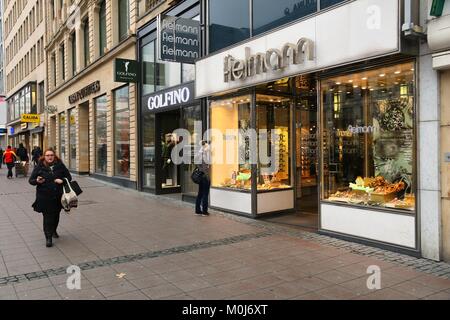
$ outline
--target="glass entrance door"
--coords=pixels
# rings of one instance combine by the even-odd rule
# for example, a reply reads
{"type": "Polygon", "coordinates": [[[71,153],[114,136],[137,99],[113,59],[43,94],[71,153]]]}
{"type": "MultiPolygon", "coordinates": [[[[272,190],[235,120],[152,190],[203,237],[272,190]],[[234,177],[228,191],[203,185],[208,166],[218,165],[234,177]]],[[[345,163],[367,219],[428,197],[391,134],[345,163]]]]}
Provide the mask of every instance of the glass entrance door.
{"type": "MultiPolygon", "coordinates": [[[[302,213],[313,214],[318,214],[318,141],[317,108],[317,98],[315,84],[315,80],[309,77],[303,76],[298,76],[296,80],[297,99],[295,113],[296,152],[296,180],[297,210],[302,213]]],[[[317,224],[317,217],[314,217],[312,223],[317,224]]]]}

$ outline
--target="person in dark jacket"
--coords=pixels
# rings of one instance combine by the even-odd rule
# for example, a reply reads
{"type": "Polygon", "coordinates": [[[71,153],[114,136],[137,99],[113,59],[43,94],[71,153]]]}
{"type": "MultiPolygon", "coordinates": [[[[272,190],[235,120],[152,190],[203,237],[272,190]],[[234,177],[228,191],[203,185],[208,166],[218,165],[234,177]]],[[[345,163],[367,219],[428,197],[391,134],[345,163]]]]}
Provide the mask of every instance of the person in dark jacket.
{"type": "Polygon", "coordinates": [[[11,146],[8,146],[6,150],[3,154],[2,156],[2,160],[6,165],[8,169],[7,179],[11,179],[13,178],[13,174],[12,169],[14,168],[14,164],[15,162],[18,158],[17,156],[12,149],[11,146]]]}
{"type": "Polygon", "coordinates": [[[206,141],[201,141],[202,146],[198,152],[195,157],[195,162],[200,171],[204,173],[199,184],[199,188],[198,193],[196,200],[195,212],[197,215],[208,216],[208,204],[210,188],[210,170],[211,158],[210,147],[206,141]]]}
{"type": "Polygon", "coordinates": [[[0,146],[0,160],[1,158],[0,163],[0,170],[2,167],[3,159],[3,155],[4,151],[0,146]]]}
{"type": "Polygon", "coordinates": [[[63,194],[64,177],[71,181],[72,179],[71,174],[61,160],[56,155],[53,149],[47,149],[30,176],[29,183],[32,185],[37,186],[36,191],[36,199],[32,206],[36,212],[39,212],[43,214],[43,227],[46,240],[46,247],[52,247],[52,237],[59,238],[57,231],[57,229],[59,222],[60,212],[62,209],[61,198],[63,194]]]}
{"type": "Polygon", "coordinates": [[[38,164],[39,160],[42,156],[42,151],[40,147],[38,146],[34,148],[32,152],[32,157],[33,165],[36,166],[38,164]]]}

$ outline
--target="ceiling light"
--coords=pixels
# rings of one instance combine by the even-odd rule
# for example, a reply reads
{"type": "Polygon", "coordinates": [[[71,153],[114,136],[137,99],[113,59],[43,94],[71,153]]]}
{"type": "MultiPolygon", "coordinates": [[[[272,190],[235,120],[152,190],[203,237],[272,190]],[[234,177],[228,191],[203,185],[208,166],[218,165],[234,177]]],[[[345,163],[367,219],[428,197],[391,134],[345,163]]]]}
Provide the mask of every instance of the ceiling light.
{"type": "Polygon", "coordinates": [[[398,74],[402,73],[400,72],[402,71],[396,71],[393,73],[398,74]]]}
{"type": "MultiPolygon", "coordinates": [[[[340,82],[336,82],[336,85],[340,85],[342,83],[340,82]]],[[[312,91],[312,90],[311,89],[311,91],[312,91]]]]}
{"type": "Polygon", "coordinates": [[[362,87],[362,90],[366,90],[366,87],[362,87]]]}
{"type": "Polygon", "coordinates": [[[352,80],[348,80],[349,83],[352,83],[354,81],[352,80]]]}
{"type": "Polygon", "coordinates": [[[358,85],[354,85],[353,88],[358,88],[358,85]]]}
{"type": "Polygon", "coordinates": [[[362,80],[367,80],[367,77],[363,77],[362,80]]]}
{"type": "Polygon", "coordinates": [[[379,77],[384,77],[386,75],[384,74],[380,74],[379,77]]]}

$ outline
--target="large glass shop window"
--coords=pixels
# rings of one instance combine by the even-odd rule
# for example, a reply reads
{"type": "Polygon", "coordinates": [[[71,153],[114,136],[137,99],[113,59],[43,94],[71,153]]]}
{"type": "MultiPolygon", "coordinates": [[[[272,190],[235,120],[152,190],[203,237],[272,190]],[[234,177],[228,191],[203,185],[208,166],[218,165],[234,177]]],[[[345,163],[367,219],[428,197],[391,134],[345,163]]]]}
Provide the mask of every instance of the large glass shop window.
{"type": "Polygon", "coordinates": [[[372,207],[390,208],[411,212],[415,210],[415,197],[416,185],[415,172],[414,121],[415,117],[414,98],[414,63],[402,64],[323,80],[321,84],[323,108],[322,112],[323,138],[323,171],[322,198],[329,201],[354,204],[372,207]]]}
{"type": "Polygon", "coordinates": [[[212,162],[211,171],[211,185],[214,187],[219,187],[235,189],[250,190],[251,186],[250,139],[244,134],[251,129],[251,114],[250,110],[251,98],[250,94],[211,102],[210,115],[211,137],[210,136],[212,153],[211,158],[212,162]],[[242,135],[238,134],[241,129],[242,135]]]}
{"type": "Polygon", "coordinates": [[[63,161],[66,161],[66,131],[65,133],[66,127],[66,117],[65,113],[61,113],[60,115],[59,124],[59,134],[60,156],[63,161]]]}
{"type": "Polygon", "coordinates": [[[73,170],[77,169],[76,168],[76,153],[77,149],[76,142],[76,125],[75,112],[75,108],[69,110],[69,168],[73,170]]]}
{"type": "Polygon", "coordinates": [[[155,176],[155,114],[149,113],[144,113],[142,123],[143,137],[143,187],[146,188],[153,189],[156,187],[155,176]]]}
{"type": "Polygon", "coordinates": [[[258,145],[258,180],[257,182],[258,190],[270,190],[291,187],[291,165],[290,161],[291,157],[290,146],[290,131],[291,125],[290,114],[291,98],[279,96],[269,95],[257,94],[256,99],[258,145]]]}
{"type": "Polygon", "coordinates": [[[95,125],[96,147],[96,172],[99,173],[106,174],[107,170],[107,100],[106,95],[104,95],[95,99],[95,125]]]}
{"type": "Polygon", "coordinates": [[[129,177],[130,173],[130,123],[129,100],[129,90],[128,86],[126,86],[113,92],[114,100],[115,115],[114,118],[115,146],[115,175],[120,176],[129,177]]]}

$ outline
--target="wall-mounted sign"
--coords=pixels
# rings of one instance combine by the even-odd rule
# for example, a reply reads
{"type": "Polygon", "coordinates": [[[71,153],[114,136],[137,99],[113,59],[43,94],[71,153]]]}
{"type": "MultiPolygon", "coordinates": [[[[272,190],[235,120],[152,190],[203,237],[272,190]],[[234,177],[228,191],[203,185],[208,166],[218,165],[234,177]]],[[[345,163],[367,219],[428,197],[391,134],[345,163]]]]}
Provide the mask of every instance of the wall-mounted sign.
{"type": "Polygon", "coordinates": [[[138,70],[139,72],[138,62],[134,60],[130,60],[126,59],[116,58],[114,61],[114,82],[125,82],[130,83],[128,82],[138,83],[138,70]]]}
{"type": "Polygon", "coordinates": [[[21,125],[21,129],[24,130],[28,128],[28,123],[22,123],[21,125]]]}
{"type": "Polygon", "coordinates": [[[157,112],[169,110],[180,106],[184,104],[191,104],[194,100],[194,82],[186,83],[185,84],[152,94],[144,96],[142,101],[143,105],[143,112],[157,112]]]}
{"type": "Polygon", "coordinates": [[[99,91],[100,91],[100,81],[96,81],[69,96],[69,102],[70,104],[74,104],[78,101],[90,95],[99,91]]]}
{"type": "Polygon", "coordinates": [[[14,135],[15,133],[14,127],[9,127],[9,135],[14,135]]]}
{"type": "Polygon", "coordinates": [[[161,15],[158,20],[159,52],[160,59],[162,60],[194,64],[199,57],[200,51],[200,25],[199,21],[171,16],[161,15]]]}
{"type": "Polygon", "coordinates": [[[0,134],[6,134],[7,133],[7,129],[5,128],[0,128],[0,134]]]}
{"type": "Polygon", "coordinates": [[[253,86],[289,77],[310,73],[351,63],[395,54],[401,51],[400,40],[399,15],[401,17],[400,0],[361,0],[346,2],[341,6],[322,12],[312,17],[273,31],[262,36],[249,39],[245,43],[231,47],[226,50],[196,60],[196,98],[204,97],[253,86]],[[221,72],[223,76],[210,76],[221,72]]]}
{"type": "Polygon", "coordinates": [[[40,115],[36,114],[22,114],[21,117],[21,122],[24,123],[40,123],[40,115]]]}

